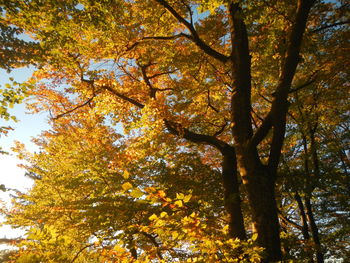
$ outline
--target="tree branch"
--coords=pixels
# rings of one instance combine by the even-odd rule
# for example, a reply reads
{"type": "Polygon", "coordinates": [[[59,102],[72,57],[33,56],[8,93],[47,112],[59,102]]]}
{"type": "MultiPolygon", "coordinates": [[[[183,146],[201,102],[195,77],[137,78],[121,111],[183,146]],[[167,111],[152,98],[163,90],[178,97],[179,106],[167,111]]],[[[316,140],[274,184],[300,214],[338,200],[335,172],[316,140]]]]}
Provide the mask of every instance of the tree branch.
{"type": "Polygon", "coordinates": [[[139,108],[141,108],[141,109],[145,107],[145,105],[131,98],[127,97],[127,96],[116,91],[116,90],[109,86],[103,86],[101,87],[109,91],[113,94],[120,98],[121,99],[127,101],[132,104],[139,108]]]}
{"type": "Polygon", "coordinates": [[[219,113],[219,110],[216,108],[211,104],[210,93],[210,89],[208,89],[207,92],[208,108],[209,107],[217,113],[219,113]]]}
{"type": "Polygon", "coordinates": [[[271,114],[268,114],[265,118],[262,123],[253,136],[250,141],[250,145],[251,147],[255,147],[265,138],[272,127],[272,118],[271,114]]]}
{"type": "Polygon", "coordinates": [[[278,211],[280,219],[284,221],[286,223],[293,226],[294,227],[300,230],[302,230],[302,226],[299,225],[282,214],[281,211],[278,211]]]}
{"type": "Polygon", "coordinates": [[[213,136],[200,134],[193,132],[186,128],[182,127],[182,125],[178,123],[164,119],[164,123],[169,132],[177,136],[180,136],[192,142],[202,144],[207,144],[212,146],[219,150],[223,154],[227,146],[228,147],[233,147],[231,146],[225,142],[220,140],[213,136]]]}
{"type": "Polygon", "coordinates": [[[179,70],[177,69],[174,70],[165,72],[158,73],[151,76],[148,76],[149,79],[152,79],[163,75],[170,74],[174,73],[175,72],[179,70]]]}
{"type": "Polygon", "coordinates": [[[87,101],[82,104],[75,107],[69,110],[54,117],[52,118],[55,120],[59,119],[60,118],[77,110],[78,109],[83,107],[87,105],[93,100],[95,96],[92,97],[87,100],[87,101]]]}
{"type": "Polygon", "coordinates": [[[252,135],[251,108],[251,58],[249,52],[248,36],[246,26],[243,19],[242,9],[239,4],[232,1],[229,7],[231,28],[231,34],[232,52],[231,56],[233,76],[233,82],[235,90],[232,95],[231,102],[231,106],[233,125],[232,131],[233,131],[234,138],[237,144],[242,145],[246,144],[252,135]]]}
{"type": "Polygon", "coordinates": [[[149,65],[140,65],[143,78],[146,84],[149,87],[150,91],[150,97],[154,99],[156,98],[156,93],[157,89],[154,88],[150,81],[150,79],[147,75],[146,70],[148,66],[149,65]]]}
{"type": "MultiPolygon", "coordinates": [[[[198,134],[190,131],[189,129],[185,128],[183,128],[181,124],[169,120],[163,119],[164,123],[169,132],[177,136],[181,136],[186,139],[192,142],[197,143],[203,143],[208,144],[216,148],[221,152],[223,152],[225,147],[227,146],[231,147],[231,146],[224,142],[218,139],[214,136],[198,134]]],[[[143,78],[146,84],[150,89],[150,97],[155,99],[155,94],[158,89],[153,87],[147,75],[146,70],[149,65],[139,65],[141,68],[143,78]]],[[[135,105],[135,101],[131,102],[135,105]]],[[[222,130],[224,129],[226,125],[222,128],[222,130]]]]}
{"type": "Polygon", "coordinates": [[[92,246],[94,246],[94,244],[90,244],[85,246],[79,250],[71,261],[70,263],[72,263],[79,257],[80,253],[81,253],[86,249],[92,246]]]}
{"type": "Polygon", "coordinates": [[[149,36],[141,38],[140,41],[137,41],[134,43],[129,47],[127,47],[126,51],[130,51],[131,50],[141,43],[144,40],[162,40],[166,41],[167,40],[171,40],[179,38],[184,37],[188,39],[193,40],[191,36],[187,34],[183,33],[179,33],[181,34],[178,34],[170,36],[149,36]]]}
{"type": "Polygon", "coordinates": [[[229,57],[215,50],[205,43],[199,36],[193,25],[185,19],[171,6],[170,6],[168,2],[164,0],[154,0],[157,2],[161,5],[167,10],[182,24],[189,30],[192,36],[190,39],[202,50],[208,55],[213,57],[224,63],[228,61],[229,57]]]}
{"type": "Polygon", "coordinates": [[[143,231],[139,232],[146,237],[154,244],[157,249],[157,255],[160,260],[164,259],[163,258],[163,257],[159,249],[160,248],[160,244],[157,242],[156,237],[155,237],[152,235],[143,231]]]}
{"type": "Polygon", "coordinates": [[[314,73],[312,77],[304,83],[294,88],[291,88],[289,92],[290,93],[292,93],[302,89],[310,85],[315,82],[317,78],[316,73],[318,72],[314,73]]]}
{"type": "Polygon", "coordinates": [[[276,173],[285,135],[286,117],[289,105],[287,98],[290,91],[292,81],[294,77],[299,60],[299,55],[302,41],[306,26],[306,25],[310,10],[315,1],[316,0],[298,0],[298,6],[297,8],[295,22],[290,35],[284,63],[277,88],[276,87],[275,97],[272,104],[270,113],[272,117],[273,127],[273,133],[269,157],[268,166],[274,178],[276,173]]]}
{"type": "Polygon", "coordinates": [[[220,135],[222,133],[223,133],[227,125],[227,121],[225,119],[225,124],[223,124],[219,130],[215,132],[216,133],[212,136],[216,137],[220,135]]]}
{"type": "Polygon", "coordinates": [[[172,36],[153,36],[143,37],[142,40],[171,40],[179,38],[184,37],[188,39],[191,39],[192,41],[192,37],[189,35],[184,33],[180,33],[172,36]]]}
{"type": "Polygon", "coordinates": [[[350,24],[350,19],[348,19],[348,20],[335,23],[322,26],[318,28],[311,31],[311,33],[315,33],[326,29],[342,25],[349,24],[350,24]]]}
{"type": "Polygon", "coordinates": [[[8,238],[4,237],[6,238],[0,238],[0,244],[9,244],[11,243],[23,241],[25,239],[19,238],[8,238]]]}

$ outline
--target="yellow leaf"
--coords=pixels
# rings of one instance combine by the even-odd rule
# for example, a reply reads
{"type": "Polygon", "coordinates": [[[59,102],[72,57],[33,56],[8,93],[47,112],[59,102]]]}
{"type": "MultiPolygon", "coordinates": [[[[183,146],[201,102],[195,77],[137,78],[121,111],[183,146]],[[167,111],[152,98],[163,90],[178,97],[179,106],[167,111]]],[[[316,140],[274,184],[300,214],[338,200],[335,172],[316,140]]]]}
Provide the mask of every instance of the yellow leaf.
{"type": "Polygon", "coordinates": [[[127,182],[123,184],[122,187],[124,191],[126,191],[132,188],[132,187],[131,183],[127,182]]]}
{"type": "Polygon", "coordinates": [[[130,174],[129,173],[129,172],[125,170],[122,176],[124,177],[122,178],[128,179],[130,174]]]}
{"type": "Polygon", "coordinates": [[[157,219],[158,218],[157,215],[153,214],[149,217],[149,221],[150,219],[152,221],[157,219]]]}
{"type": "Polygon", "coordinates": [[[175,239],[179,236],[178,232],[174,231],[173,233],[172,231],[172,238],[175,239]]]}
{"type": "Polygon", "coordinates": [[[177,201],[176,200],[174,204],[179,207],[182,207],[183,205],[182,201],[180,200],[177,201]]]}
{"type": "Polygon", "coordinates": [[[168,215],[167,212],[162,212],[160,215],[161,218],[166,217],[168,215]]]}
{"type": "Polygon", "coordinates": [[[176,198],[180,200],[182,200],[184,198],[184,194],[180,193],[181,194],[176,193],[176,198]]]}
{"type": "Polygon", "coordinates": [[[163,220],[157,220],[155,224],[156,227],[164,226],[165,225],[165,221],[163,220]]]}
{"type": "Polygon", "coordinates": [[[190,198],[191,200],[192,195],[190,194],[185,196],[184,195],[183,202],[185,203],[189,202],[190,198]]]}

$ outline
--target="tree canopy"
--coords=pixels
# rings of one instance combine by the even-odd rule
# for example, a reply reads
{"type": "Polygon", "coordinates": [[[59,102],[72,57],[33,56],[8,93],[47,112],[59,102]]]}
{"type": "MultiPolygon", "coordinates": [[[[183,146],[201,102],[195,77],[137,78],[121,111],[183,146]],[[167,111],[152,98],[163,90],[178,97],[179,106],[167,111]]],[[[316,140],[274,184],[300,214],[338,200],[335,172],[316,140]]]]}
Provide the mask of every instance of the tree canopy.
{"type": "Polygon", "coordinates": [[[27,193],[17,193],[11,211],[3,210],[8,224],[26,229],[27,237],[17,244],[20,250],[11,257],[14,262],[152,262],[274,262],[284,260],[296,260],[321,263],[328,255],[347,258],[349,246],[349,106],[349,60],[348,20],[349,4],[344,1],[301,0],[295,1],[237,1],[109,0],[99,1],[9,0],[2,3],[3,21],[29,35],[38,44],[35,59],[38,68],[25,86],[34,99],[28,106],[33,112],[47,111],[50,115],[51,129],[34,140],[41,150],[31,154],[18,142],[15,149],[26,162],[27,175],[34,180],[34,187],[27,193]]]}

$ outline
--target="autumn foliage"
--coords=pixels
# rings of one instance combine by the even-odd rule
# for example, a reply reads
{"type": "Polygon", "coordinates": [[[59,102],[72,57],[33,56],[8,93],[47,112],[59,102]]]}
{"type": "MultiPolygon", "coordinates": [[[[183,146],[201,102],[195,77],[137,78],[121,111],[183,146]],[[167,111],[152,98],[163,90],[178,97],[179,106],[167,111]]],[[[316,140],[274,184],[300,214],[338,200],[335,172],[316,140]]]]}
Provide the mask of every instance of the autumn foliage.
{"type": "Polygon", "coordinates": [[[2,19],[24,31],[40,45],[29,61],[36,61],[37,68],[32,77],[24,86],[33,99],[27,106],[33,112],[49,112],[51,128],[33,140],[41,150],[31,154],[18,142],[14,149],[25,162],[25,169],[35,185],[28,193],[17,194],[11,211],[3,211],[10,225],[26,229],[26,239],[17,244],[19,249],[12,257],[12,262],[270,262],[294,260],[323,263],[325,256],[334,255],[345,258],[349,244],[349,225],[345,220],[348,213],[349,132],[348,95],[348,34],[346,14],[350,6],[342,1],[186,1],[159,0],[135,1],[110,0],[102,1],[19,1],[11,0],[1,4],[5,11],[2,19]]]}

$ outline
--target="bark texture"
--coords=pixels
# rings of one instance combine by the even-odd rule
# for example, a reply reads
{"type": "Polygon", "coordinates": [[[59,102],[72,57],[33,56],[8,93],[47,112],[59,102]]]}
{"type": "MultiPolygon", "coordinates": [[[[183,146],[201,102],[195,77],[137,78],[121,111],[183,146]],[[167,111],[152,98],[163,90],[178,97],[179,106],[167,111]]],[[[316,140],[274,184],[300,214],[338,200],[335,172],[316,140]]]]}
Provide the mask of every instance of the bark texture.
{"type": "Polygon", "coordinates": [[[222,173],[223,182],[224,190],[224,196],[225,208],[229,216],[229,232],[231,237],[238,238],[242,240],[246,240],[246,234],[244,226],[244,220],[241,207],[241,202],[239,190],[239,184],[237,178],[236,158],[234,148],[232,147],[226,147],[223,152],[222,173]]]}

